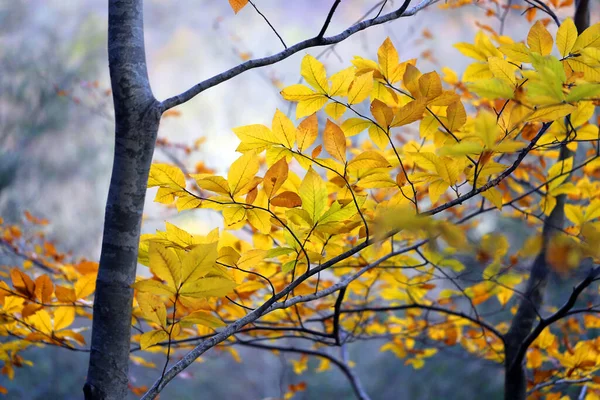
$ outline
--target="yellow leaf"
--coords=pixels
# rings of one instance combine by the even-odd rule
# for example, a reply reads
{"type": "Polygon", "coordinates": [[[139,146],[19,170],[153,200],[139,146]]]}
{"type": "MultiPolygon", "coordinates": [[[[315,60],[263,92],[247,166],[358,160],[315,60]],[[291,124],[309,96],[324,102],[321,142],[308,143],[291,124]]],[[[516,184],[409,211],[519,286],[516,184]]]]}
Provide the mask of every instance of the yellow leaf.
{"type": "Polygon", "coordinates": [[[196,311],[181,319],[179,323],[184,324],[188,323],[195,324],[199,324],[211,328],[218,328],[226,326],[226,324],[218,318],[205,311],[196,311]]]}
{"type": "Polygon", "coordinates": [[[489,100],[502,99],[508,100],[514,98],[514,91],[512,87],[508,84],[501,80],[497,78],[486,80],[481,80],[474,83],[469,84],[468,87],[469,90],[477,94],[478,96],[489,100]]]}
{"type": "Polygon", "coordinates": [[[507,83],[512,85],[516,84],[516,80],[515,73],[518,67],[500,58],[496,57],[490,57],[488,60],[490,70],[495,77],[502,80],[507,83]]]}
{"type": "Polygon", "coordinates": [[[341,162],[345,164],[346,158],[346,139],[344,134],[340,127],[336,124],[327,119],[325,130],[324,129],[323,138],[324,146],[327,152],[336,159],[341,162]]]}
{"type": "Polygon", "coordinates": [[[174,189],[178,189],[185,188],[185,177],[182,171],[178,168],[171,165],[154,163],[151,167],[148,182],[148,187],[153,187],[157,186],[166,187],[174,189]]]}
{"type": "Polygon", "coordinates": [[[314,91],[308,87],[302,84],[296,84],[287,87],[280,92],[284,99],[290,101],[300,101],[309,100],[322,97],[322,94],[314,91]]]}
{"type": "Polygon", "coordinates": [[[437,97],[442,94],[442,90],[441,79],[438,74],[434,71],[422,75],[419,77],[418,82],[420,94],[429,101],[437,97]]]}
{"type": "Polygon", "coordinates": [[[236,151],[245,152],[251,150],[261,151],[279,142],[276,139],[270,129],[263,125],[255,124],[254,125],[250,125],[233,128],[233,131],[242,143],[237,147],[236,151]]]}
{"type": "Polygon", "coordinates": [[[308,116],[317,112],[328,102],[328,98],[323,95],[321,97],[300,101],[297,106],[296,111],[296,118],[302,118],[308,116]]]}
{"type": "Polygon", "coordinates": [[[75,294],[77,299],[83,299],[87,297],[92,294],[95,290],[96,278],[96,274],[89,274],[85,275],[78,279],[74,286],[75,294]]]}
{"type": "Polygon", "coordinates": [[[262,234],[266,234],[270,233],[271,229],[271,220],[270,222],[271,215],[269,212],[256,208],[252,208],[247,210],[247,216],[248,222],[262,234]]]}
{"type": "Polygon", "coordinates": [[[527,145],[523,142],[522,142],[506,140],[493,146],[492,149],[494,152],[503,153],[509,153],[514,152],[520,150],[526,146],[527,145]]]}
{"type": "Polygon", "coordinates": [[[239,229],[243,225],[240,225],[234,228],[233,226],[246,220],[247,218],[246,212],[246,208],[242,205],[233,205],[229,206],[222,211],[222,214],[226,225],[232,229],[239,229]]]}
{"type": "Polygon", "coordinates": [[[365,151],[353,159],[348,163],[348,169],[351,170],[365,169],[380,168],[386,168],[391,166],[387,160],[377,151],[365,151]]]}
{"type": "Polygon", "coordinates": [[[494,187],[492,187],[482,193],[482,196],[491,202],[494,206],[500,210],[502,210],[503,204],[502,195],[500,191],[494,187]]]}
{"type": "Polygon", "coordinates": [[[293,148],[295,141],[297,133],[295,126],[289,118],[279,110],[277,109],[272,122],[272,131],[275,137],[279,142],[289,149],[293,148]]]}
{"type": "Polygon", "coordinates": [[[72,324],[75,319],[75,309],[72,307],[58,307],[54,312],[54,331],[58,331],[68,327],[72,324]]]}
{"type": "MultiPolygon", "coordinates": [[[[158,343],[168,340],[169,336],[168,333],[162,330],[154,330],[145,333],[141,335],[140,340],[140,347],[142,351],[158,343]]],[[[234,1],[240,1],[236,0],[234,1]]]]}
{"type": "Polygon", "coordinates": [[[325,358],[322,358],[320,363],[318,367],[315,371],[318,373],[326,371],[330,369],[330,360],[325,358]]]}
{"type": "Polygon", "coordinates": [[[462,102],[458,101],[457,102],[450,104],[447,109],[447,127],[451,132],[455,132],[459,130],[466,122],[466,112],[462,102]]]}
{"type": "Polygon", "coordinates": [[[325,112],[332,118],[336,120],[340,119],[343,115],[346,112],[347,108],[346,106],[340,103],[334,102],[327,104],[325,108],[325,112]]]}
{"type": "Polygon", "coordinates": [[[165,247],[158,242],[152,241],[149,246],[149,257],[150,263],[149,267],[152,272],[163,281],[165,281],[170,288],[177,289],[181,283],[181,263],[174,251],[165,247]]]}
{"type": "Polygon", "coordinates": [[[590,120],[593,116],[595,112],[595,107],[594,103],[590,102],[582,102],[577,105],[576,111],[572,111],[570,124],[571,123],[573,127],[577,128],[581,126],[590,120]]]}
{"type": "Polygon", "coordinates": [[[385,40],[379,48],[377,53],[379,65],[382,73],[385,78],[390,82],[394,82],[395,75],[399,67],[399,57],[397,52],[394,46],[389,37],[385,39],[385,40]]]}
{"type": "Polygon", "coordinates": [[[474,142],[462,141],[462,142],[449,146],[445,146],[439,150],[439,154],[442,155],[460,156],[465,155],[476,155],[482,153],[484,149],[482,145],[474,142]]]}
{"type": "Polygon", "coordinates": [[[444,90],[440,95],[428,102],[429,105],[434,106],[448,106],[453,103],[459,101],[460,97],[457,93],[451,90],[444,90]]]}
{"type": "Polygon", "coordinates": [[[167,327],[167,313],[166,308],[162,300],[158,297],[152,294],[148,293],[144,293],[138,292],[136,296],[137,301],[141,311],[145,318],[163,327],[167,327]]]}
{"type": "Polygon", "coordinates": [[[395,115],[391,127],[395,127],[402,126],[409,124],[418,120],[422,118],[424,111],[425,113],[426,106],[424,102],[420,100],[414,100],[401,107],[395,115]]]}
{"type": "Polygon", "coordinates": [[[576,107],[568,104],[563,104],[559,105],[553,105],[548,107],[540,108],[536,110],[525,119],[529,122],[538,122],[536,121],[547,122],[554,121],[567,115],[571,113],[576,110],[576,107]]]}
{"type": "Polygon", "coordinates": [[[462,77],[462,82],[475,82],[481,80],[488,80],[494,77],[491,71],[488,63],[475,63],[469,65],[465,70],[462,77]]]}
{"type": "Polygon", "coordinates": [[[258,249],[253,249],[243,253],[237,262],[236,261],[236,266],[241,269],[246,270],[255,270],[263,265],[263,262],[266,257],[268,252],[266,250],[258,249]]]}
{"type": "Polygon", "coordinates": [[[547,30],[542,22],[538,20],[532,27],[529,32],[527,38],[527,43],[530,49],[534,52],[536,52],[544,56],[550,54],[552,50],[553,42],[552,36],[547,30]]]}
{"type": "Polygon", "coordinates": [[[487,149],[492,149],[494,146],[498,137],[499,131],[498,127],[496,123],[496,117],[489,111],[481,111],[477,116],[475,120],[475,131],[477,136],[482,139],[483,142],[487,149]]]}
{"type": "Polygon", "coordinates": [[[302,201],[302,207],[309,215],[313,223],[317,222],[324,211],[327,204],[327,190],[324,182],[318,174],[311,167],[306,174],[299,188],[299,194],[302,201]]]}
{"type": "MultiPolygon", "coordinates": [[[[334,202],[328,210],[322,216],[319,221],[320,224],[324,224],[332,222],[337,222],[344,221],[350,218],[356,214],[357,210],[356,205],[352,202],[342,207],[342,205],[338,202],[334,202]]],[[[359,207],[361,204],[359,202],[359,207]]]]}
{"type": "Polygon", "coordinates": [[[226,179],[220,176],[208,176],[205,174],[192,174],[191,177],[194,178],[198,186],[202,189],[222,194],[229,195],[230,191],[229,185],[226,179]]]}
{"type": "Polygon", "coordinates": [[[42,333],[46,335],[51,335],[53,330],[51,321],[50,316],[46,310],[41,309],[33,315],[28,318],[28,322],[34,326],[38,330],[42,333]]]}
{"type": "Polygon", "coordinates": [[[577,130],[577,139],[580,140],[598,140],[600,139],[599,132],[599,127],[595,125],[589,124],[582,127],[577,130]]]}
{"type": "Polygon", "coordinates": [[[355,78],[352,84],[349,89],[347,98],[349,104],[355,104],[359,103],[363,101],[369,97],[373,88],[373,72],[369,72],[355,78]]]}
{"type": "Polygon", "coordinates": [[[174,295],[176,292],[175,288],[172,288],[162,283],[152,279],[138,281],[132,285],[132,289],[133,288],[141,292],[151,293],[159,295],[174,295]]]}
{"type": "MultiPolygon", "coordinates": [[[[378,173],[370,174],[360,179],[358,185],[363,188],[376,188],[395,187],[397,186],[396,182],[390,177],[389,173],[378,173]]],[[[404,176],[402,173],[400,175],[404,176]]]]}
{"type": "Polygon", "coordinates": [[[530,62],[530,50],[522,43],[516,43],[499,46],[499,50],[510,59],[517,62],[526,63],[530,62]]]}
{"type": "Polygon", "coordinates": [[[371,125],[368,130],[369,136],[379,149],[384,150],[387,146],[389,142],[389,138],[387,132],[382,130],[381,128],[375,125],[371,125]]]}
{"type": "Polygon", "coordinates": [[[449,187],[448,183],[440,179],[440,180],[435,181],[431,182],[428,188],[428,193],[432,204],[436,203],[441,195],[444,194],[449,187]]]}
{"type": "Polygon", "coordinates": [[[407,66],[403,76],[403,82],[406,87],[414,97],[418,98],[420,95],[418,80],[422,75],[420,71],[413,65],[409,64],[407,66]]]}
{"type": "Polygon", "coordinates": [[[189,252],[185,255],[182,261],[181,272],[181,279],[182,283],[193,281],[202,278],[212,270],[218,256],[217,246],[217,242],[202,244],[197,245],[189,252]]]}
{"type": "Polygon", "coordinates": [[[329,88],[325,68],[321,62],[314,57],[307,54],[303,59],[301,63],[301,75],[314,89],[323,94],[328,94],[329,88]]]}
{"type": "Polygon", "coordinates": [[[361,118],[348,118],[343,122],[341,127],[346,137],[350,137],[360,133],[371,126],[372,122],[365,120],[361,118]]]}
{"type": "Polygon", "coordinates": [[[252,181],[259,169],[259,161],[254,152],[249,152],[244,154],[231,164],[227,178],[231,191],[231,195],[234,196],[237,194],[241,195],[245,194],[244,190],[252,181]]]}
{"type": "Polygon", "coordinates": [[[581,33],[578,37],[571,51],[574,52],[587,48],[587,47],[600,48],[600,23],[597,23],[587,28],[583,33],[581,33]]]}
{"type": "Polygon", "coordinates": [[[301,122],[298,126],[297,131],[297,138],[296,138],[298,150],[302,152],[304,150],[309,148],[314,142],[318,136],[318,119],[316,114],[312,114],[301,122]]]}
{"type": "Polygon", "coordinates": [[[452,46],[457,49],[464,55],[471,58],[475,59],[479,61],[487,61],[487,58],[486,54],[473,44],[460,42],[462,43],[457,43],[452,46]]]}
{"type": "Polygon", "coordinates": [[[556,36],[556,45],[558,50],[562,57],[566,57],[570,53],[574,46],[578,35],[576,26],[571,18],[566,18],[562,23],[558,29],[556,36]]]}
{"type": "Polygon", "coordinates": [[[573,156],[568,158],[560,161],[555,164],[549,168],[548,173],[547,181],[551,181],[548,185],[548,191],[551,191],[559,186],[567,179],[569,174],[572,169],[573,165],[573,156]]]}
{"type": "Polygon", "coordinates": [[[331,89],[330,96],[346,96],[348,92],[349,87],[355,77],[354,68],[350,67],[338,72],[334,74],[330,77],[331,85],[331,89]]]}
{"type": "Polygon", "coordinates": [[[228,279],[221,277],[208,277],[188,282],[183,285],[180,291],[180,295],[197,298],[219,297],[223,297],[230,293],[236,286],[236,283],[228,279]]]}

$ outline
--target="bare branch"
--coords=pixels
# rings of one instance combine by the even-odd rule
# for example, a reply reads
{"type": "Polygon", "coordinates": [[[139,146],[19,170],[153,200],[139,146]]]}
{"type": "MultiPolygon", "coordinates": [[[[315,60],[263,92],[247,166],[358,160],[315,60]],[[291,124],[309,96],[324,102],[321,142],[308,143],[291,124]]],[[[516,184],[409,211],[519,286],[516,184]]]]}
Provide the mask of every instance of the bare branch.
{"type": "Polygon", "coordinates": [[[199,83],[188,90],[180,94],[164,100],[161,104],[161,111],[163,112],[188,101],[200,93],[210,88],[233,78],[248,70],[276,63],[287,58],[296,53],[307,48],[316,47],[334,44],[342,41],[354,34],[370,27],[378,25],[400,18],[414,15],[421,10],[437,2],[439,0],[423,0],[418,4],[412,8],[408,9],[411,0],[404,0],[403,5],[396,10],[387,14],[371,19],[363,21],[352,26],[338,35],[327,37],[315,37],[296,44],[274,55],[263,58],[250,60],[204,81],[199,83]]]}
{"type": "Polygon", "coordinates": [[[271,23],[266,17],[256,6],[251,0],[248,1],[255,10],[265,21],[278,38],[284,47],[286,49],[287,49],[287,45],[285,43],[283,39],[271,23]]]}
{"type": "Polygon", "coordinates": [[[337,366],[350,382],[357,398],[360,400],[370,400],[370,398],[362,386],[361,382],[353,371],[345,362],[334,357],[326,353],[317,351],[315,350],[284,346],[266,345],[238,341],[237,343],[243,346],[258,348],[267,350],[289,352],[309,355],[324,358],[330,361],[337,366]]]}
{"type": "Polygon", "coordinates": [[[532,394],[537,391],[543,388],[551,386],[564,385],[574,385],[578,384],[592,381],[592,378],[586,377],[587,378],[573,379],[555,379],[535,385],[533,388],[528,391],[528,395],[532,394]]]}
{"type": "Polygon", "coordinates": [[[319,33],[318,33],[316,37],[319,38],[323,38],[335,12],[338,6],[341,2],[341,0],[335,0],[334,3],[331,8],[321,29],[319,33]]]}
{"type": "Polygon", "coordinates": [[[600,267],[595,267],[597,268],[591,269],[587,277],[574,288],[568,300],[553,314],[547,318],[542,318],[535,328],[523,341],[519,349],[515,358],[515,362],[524,358],[528,348],[542,332],[548,326],[568,315],[570,310],[572,309],[581,293],[596,280],[597,280],[600,275],[600,267]]]}
{"type": "MultiPolygon", "coordinates": [[[[469,321],[491,332],[499,339],[504,340],[503,336],[495,327],[480,319],[461,312],[432,305],[418,304],[403,304],[405,305],[393,306],[369,307],[362,307],[355,309],[344,309],[340,310],[340,313],[356,313],[368,311],[376,312],[395,311],[414,309],[421,309],[428,310],[461,318],[469,321]]],[[[323,319],[331,318],[333,316],[328,316],[323,319]]]]}

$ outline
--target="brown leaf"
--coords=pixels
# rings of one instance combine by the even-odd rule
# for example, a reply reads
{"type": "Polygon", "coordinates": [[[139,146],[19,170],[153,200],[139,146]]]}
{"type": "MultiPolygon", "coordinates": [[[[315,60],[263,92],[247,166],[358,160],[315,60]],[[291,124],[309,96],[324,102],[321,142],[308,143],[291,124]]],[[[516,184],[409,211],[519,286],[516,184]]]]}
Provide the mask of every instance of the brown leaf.
{"type": "Polygon", "coordinates": [[[271,204],[275,206],[290,208],[298,207],[302,205],[302,201],[298,194],[290,191],[285,191],[271,199],[271,204]]]}

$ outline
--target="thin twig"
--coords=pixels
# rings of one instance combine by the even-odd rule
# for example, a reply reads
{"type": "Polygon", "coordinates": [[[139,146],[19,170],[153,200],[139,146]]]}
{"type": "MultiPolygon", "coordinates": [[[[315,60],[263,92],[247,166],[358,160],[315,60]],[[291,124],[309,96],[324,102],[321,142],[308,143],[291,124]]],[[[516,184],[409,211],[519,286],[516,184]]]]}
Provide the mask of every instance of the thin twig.
{"type": "Polygon", "coordinates": [[[411,0],[405,0],[400,8],[394,11],[384,15],[355,24],[338,35],[320,38],[316,37],[300,42],[274,55],[258,59],[250,60],[197,84],[183,93],[169,98],[161,102],[161,111],[164,112],[176,106],[183,104],[205,90],[229,80],[248,70],[274,64],[285,59],[302,50],[313,47],[324,46],[338,43],[357,33],[370,27],[378,25],[403,17],[411,16],[425,8],[435,3],[440,0],[423,0],[417,5],[408,9],[411,0]]]}
{"type": "Polygon", "coordinates": [[[335,0],[334,3],[331,8],[321,29],[319,33],[318,33],[316,37],[319,38],[323,38],[335,12],[338,6],[341,2],[341,0],[335,0]]]}
{"type": "Polygon", "coordinates": [[[266,17],[256,6],[251,0],[247,0],[255,10],[265,21],[276,35],[286,50],[287,46],[284,41],[280,34],[277,31],[271,23],[266,17]]]}

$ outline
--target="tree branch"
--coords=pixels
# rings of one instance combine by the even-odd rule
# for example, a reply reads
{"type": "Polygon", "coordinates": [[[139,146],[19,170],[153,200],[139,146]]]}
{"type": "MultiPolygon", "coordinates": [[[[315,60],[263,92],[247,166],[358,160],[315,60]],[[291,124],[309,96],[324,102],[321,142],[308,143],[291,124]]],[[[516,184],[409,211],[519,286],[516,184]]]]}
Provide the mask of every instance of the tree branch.
{"type": "Polygon", "coordinates": [[[255,10],[265,21],[278,38],[284,47],[286,49],[287,49],[287,45],[285,43],[283,39],[274,27],[266,17],[256,6],[253,2],[249,0],[249,2],[251,5],[255,10]]]}
{"type": "Polygon", "coordinates": [[[319,33],[318,33],[316,37],[319,38],[323,38],[335,12],[338,6],[341,2],[341,0],[335,0],[334,3],[331,8],[321,29],[319,33]]]}
{"type": "MultiPolygon", "coordinates": [[[[378,240],[371,239],[366,240],[345,252],[305,272],[278,294],[272,297],[260,306],[242,318],[229,325],[216,335],[199,344],[168,370],[162,382],[156,382],[141,399],[143,400],[154,399],[170,381],[205,352],[219,343],[225,340],[246,325],[256,320],[262,316],[277,309],[284,309],[299,303],[315,300],[337,292],[366,272],[392,257],[411,251],[425,244],[429,240],[423,240],[413,245],[389,254],[364,267],[349,277],[326,289],[310,295],[297,296],[282,302],[277,302],[286,296],[308,278],[356,254],[372,244],[390,237],[396,234],[399,230],[392,230],[378,240]]],[[[514,163],[495,179],[480,187],[446,204],[459,204],[498,184],[515,170],[552,123],[545,123],[527,147],[522,150],[514,163]]],[[[431,215],[442,211],[452,206],[443,205],[422,214],[431,215]]]]}
{"type": "Polygon", "coordinates": [[[370,400],[370,398],[362,386],[361,382],[348,365],[342,361],[326,353],[321,352],[309,349],[303,349],[294,347],[282,346],[267,345],[243,342],[238,340],[237,344],[244,346],[258,348],[267,350],[287,352],[303,354],[324,358],[330,361],[337,366],[350,382],[357,398],[360,400],[370,400]]]}
{"type": "Polygon", "coordinates": [[[575,304],[580,294],[600,276],[600,267],[597,267],[590,270],[587,277],[576,286],[565,304],[553,314],[547,318],[542,318],[535,328],[523,341],[514,360],[524,359],[528,348],[542,332],[547,327],[566,316],[567,316],[575,304]]]}
{"type": "MultiPolygon", "coordinates": [[[[344,309],[340,310],[341,315],[345,313],[374,312],[397,311],[412,309],[423,309],[458,317],[469,321],[489,331],[501,340],[504,340],[503,336],[495,327],[480,319],[461,312],[432,305],[418,304],[407,304],[396,306],[365,307],[353,309],[344,309]]],[[[322,318],[323,320],[331,318],[335,315],[330,315],[322,318]]]]}
{"type": "Polygon", "coordinates": [[[338,35],[327,37],[314,37],[298,43],[274,55],[263,58],[250,60],[204,81],[199,83],[188,90],[180,94],[164,100],[161,104],[161,110],[163,112],[188,101],[200,93],[210,88],[233,78],[248,70],[273,64],[285,59],[302,50],[309,48],[334,44],[342,41],[354,34],[370,27],[378,25],[400,18],[414,15],[421,10],[437,2],[439,0],[423,0],[418,4],[412,8],[408,9],[411,0],[404,0],[403,4],[396,10],[387,14],[371,19],[363,21],[352,26],[338,35]]]}

